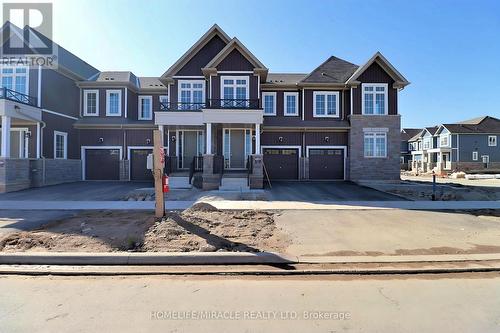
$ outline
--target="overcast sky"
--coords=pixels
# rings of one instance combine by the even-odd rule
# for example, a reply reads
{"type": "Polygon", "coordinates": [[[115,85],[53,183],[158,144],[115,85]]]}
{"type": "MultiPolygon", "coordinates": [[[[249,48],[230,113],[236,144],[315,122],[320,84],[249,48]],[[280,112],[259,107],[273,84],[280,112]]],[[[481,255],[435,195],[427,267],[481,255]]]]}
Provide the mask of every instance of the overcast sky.
{"type": "Polygon", "coordinates": [[[130,70],[140,76],[159,76],[187,50],[187,49],[216,22],[231,37],[236,36],[273,72],[310,72],[332,54],[361,66],[377,51],[379,51],[412,83],[400,93],[399,108],[405,127],[417,127],[461,120],[487,114],[500,117],[500,1],[390,1],[386,0],[340,1],[237,1],[139,1],[111,0],[55,0],[54,5],[54,40],[100,70],[130,70]]]}

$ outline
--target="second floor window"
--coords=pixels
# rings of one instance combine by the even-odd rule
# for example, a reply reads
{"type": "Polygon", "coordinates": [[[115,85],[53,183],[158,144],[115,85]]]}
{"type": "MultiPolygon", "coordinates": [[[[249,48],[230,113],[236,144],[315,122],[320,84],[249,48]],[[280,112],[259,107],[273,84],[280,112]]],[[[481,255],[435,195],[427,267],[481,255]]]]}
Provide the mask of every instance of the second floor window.
{"type": "Polygon", "coordinates": [[[388,114],[388,94],[387,96],[388,84],[362,84],[362,114],[367,115],[384,115],[388,114]]]}
{"type": "Polygon", "coordinates": [[[313,94],[313,117],[339,117],[339,92],[327,92],[315,91],[313,94]]]}
{"type": "Polygon", "coordinates": [[[99,101],[99,99],[98,90],[85,90],[84,93],[84,116],[95,116],[99,115],[98,105],[99,101]]]}
{"type": "Polygon", "coordinates": [[[107,116],[121,116],[121,90],[107,90],[106,92],[107,96],[107,100],[106,113],[107,116]]]}
{"type": "Polygon", "coordinates": [[[2,67],[1,72],[1,83],[2,87],[15,91],[22,94],[28,94],[28,86],[27,81],[28,83],[28,71],[26,67],[2,67]]]}
{"type": "Polygon", "coordinates": [[[179,87],[178,100],[181,104],[180,109],[191,109],[194,107],[195,109],[202,108],[205,99],[204,92],[205,81],[189,81],[179,81],[179,87]],[[196,104],[192,107],[190,107],[189,104],[196,104]]]}
{"type": "Polygon", "coordinates": [[[423,141],[423,149],[430,149],[432,148],[431,143],[431,138],[424,138],[423,141]]]}
{"type": "Polygon", "coordinates": [[[298,116],[298,93],[294,92],[285,92],[284,95],[284,115],[287,116],[298,116]]]}
{"type": "Polygon", "coordinates": [[[152,118],[152,96],[139,96],[139,115],[138,119],[141,120],[151,120],[152,118]]]}
{"type": "Polygon", "coordinates": [[[262,102],[264,111],[264,115],[276,115],[276,93],[274,92],[263,92],[262,95],[262,102]]]}
{"type": "Polygon", "coordinates": [[[440,147],[448,147],[449,145],[449,134],[442,134],[444,135],[440,135],[440,147]]]}
{"type": "Polygon", "coordinates": [[[225,76],[221,76],[222,88],[222,95],[223,93],[221,104],[222,107],[227,106],[243,107],[247,106],[247,101],[249,93],[248,77],[242,76],[244,77],[237,76],[231,77],[225,76]]]}
{"type": "Polygon", "coordinates": [[[497,136],[488,136],[488,146],[497,146],[497,136]]]}

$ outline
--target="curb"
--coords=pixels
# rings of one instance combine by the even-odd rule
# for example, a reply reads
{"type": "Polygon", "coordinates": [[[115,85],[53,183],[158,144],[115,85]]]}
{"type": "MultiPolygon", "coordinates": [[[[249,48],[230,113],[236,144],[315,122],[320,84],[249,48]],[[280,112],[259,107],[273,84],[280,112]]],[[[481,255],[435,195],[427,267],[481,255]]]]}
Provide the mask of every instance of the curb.
{"type": "Polygon", "coordinates": [[[266,252],[251,253],[245,252],[225,252],[203,253],[126,253],[67,253],[0,253],[0,264],[18,264],[41,265],[223,265],[246,264],[279,264],[283,265],[297,263],[298,259],[294,257],[288,257],[274,253],[266,252]]]}

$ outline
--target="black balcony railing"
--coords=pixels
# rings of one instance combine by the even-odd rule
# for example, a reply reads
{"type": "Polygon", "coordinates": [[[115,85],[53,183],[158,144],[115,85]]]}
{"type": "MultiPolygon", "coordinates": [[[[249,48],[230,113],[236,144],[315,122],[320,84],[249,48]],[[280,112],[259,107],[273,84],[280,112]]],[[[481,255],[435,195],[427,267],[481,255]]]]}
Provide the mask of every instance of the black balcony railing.
{"type": "Polygon", "coordinates": [[[37,105],[37,101],[36,97],[31,96],[21,93],[15,91],[4,87],[0,88],[0,99],[5,99],[36,107],[37,105]]]}
{"type": "Polygon", "coordinates": [[[205,108],[212,109],[259,109],[259,99],[209,99],[207,103],[197,103],[175,102],[168,103],[162,102],[160,104],[160,111],[200,111],[205,108]]]}
{"type": "Polygon", "coordinates": [[[210,99],[208,104],[208,108],[215,109],[223,108],[230,109],[259,109],[259,99],[210,99]]]}

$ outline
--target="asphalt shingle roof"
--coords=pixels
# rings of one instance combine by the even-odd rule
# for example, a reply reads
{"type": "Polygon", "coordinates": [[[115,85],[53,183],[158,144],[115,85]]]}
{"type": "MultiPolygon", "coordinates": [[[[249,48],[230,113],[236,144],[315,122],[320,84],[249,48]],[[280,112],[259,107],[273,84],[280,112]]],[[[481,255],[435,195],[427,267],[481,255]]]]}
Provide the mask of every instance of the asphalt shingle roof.
{"type": "Polygon", "coordinates": [[[481,116],[482,120],[478,122],[479,117],[472,120],[457,123],[453,124],[443,124],[450,132],[455,133],[500,133],[500,119],[495,118],[490,116],[486,116],[482,118],[481,116]]]}
{"type": "Polygon", "coordinates": [[[306,77],[309,74],[289,73],[268,73],[266,84],[287,85],[296,84],[306,77]]]}
{"type": "Polygon", "coordinates": [[[345,83],[349,79],[359,66],[334,56],[332,56],[314,70],[300,82],[307,83],[345,83]]]}

